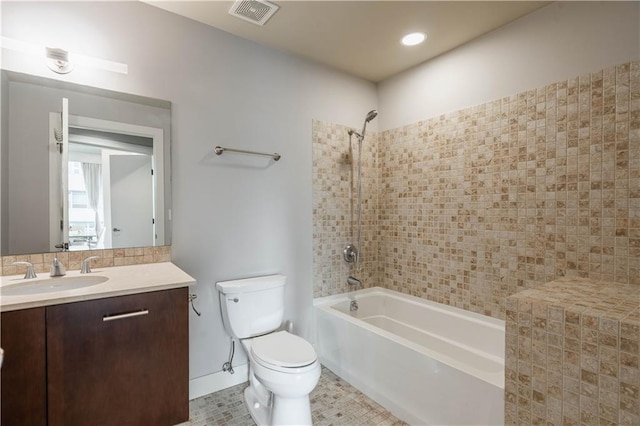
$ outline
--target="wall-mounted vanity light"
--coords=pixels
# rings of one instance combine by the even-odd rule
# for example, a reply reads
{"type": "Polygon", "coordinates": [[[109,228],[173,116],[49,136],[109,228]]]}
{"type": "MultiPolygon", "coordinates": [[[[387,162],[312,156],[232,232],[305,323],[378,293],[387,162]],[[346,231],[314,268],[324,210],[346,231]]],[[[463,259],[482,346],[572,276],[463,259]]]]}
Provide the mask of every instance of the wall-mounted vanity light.
{"type": "Polygon", "coordinates": [[[98,69],[124,74],[128,74],[128,65],[123,63],[116,62],[93,57],[70,52],[60,48],[55,48],[22,41],[6,37],[1,37],[1,48],[19,52],[31,55],[35,57],[44,57],[49,68],[55,72],[61,74],[67,74],[75,68],[87,67],[98,69]]]}
{"type": "Polygon", "coordinates": [[[73,65],[69,62],[68,51],[58,48],[54,48],[46,47],[45,50],[46,50],[47,66],[53,71],[60,74],[67,74],[73,70],[73,65]]]}

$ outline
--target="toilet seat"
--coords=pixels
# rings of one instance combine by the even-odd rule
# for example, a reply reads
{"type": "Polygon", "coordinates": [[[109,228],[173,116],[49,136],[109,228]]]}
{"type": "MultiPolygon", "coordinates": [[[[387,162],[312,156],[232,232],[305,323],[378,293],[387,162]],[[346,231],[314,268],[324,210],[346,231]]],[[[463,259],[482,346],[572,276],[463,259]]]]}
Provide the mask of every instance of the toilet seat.
{"type": "Polygon", "coordinates": [[[251,339],[251,353],[255,361],[267,368],[285,372],[292,372],[301,373],[300,369],[304,367],[310,366],[317,361],[317,355],[312,345],[304,339],[300,337],[284,331],[280,331],[251,339]]]}

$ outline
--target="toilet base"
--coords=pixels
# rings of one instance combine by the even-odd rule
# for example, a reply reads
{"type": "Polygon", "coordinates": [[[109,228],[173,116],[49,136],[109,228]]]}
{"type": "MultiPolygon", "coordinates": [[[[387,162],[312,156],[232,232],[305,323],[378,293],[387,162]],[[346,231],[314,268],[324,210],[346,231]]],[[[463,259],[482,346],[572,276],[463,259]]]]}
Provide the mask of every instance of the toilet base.
{"type": "Polygon", "coordinates": [[[244,391],[244,399],[250,414],[257,426],[270,426],[271,407],[257,396],[252,386],[248,386],[244,391]]]}
{"type": "Polygon", "coordinates": [[[245,402],[253,419],[258,426],[295,425],[312,425],[312,420],[309,393],[314,389],[318,382],[321,372],[321,366],[317,359],[311,364],[298,368],[291,368],[289,372],[278,371],[264,366],[257,362],[253,357],[251,347],[252,339],[243,339],[242,344],[248,355],[250,368],[249,377],[249,386],[244,390],[245,402]]]}
{"type": "Polygon", "coordinates": [[[309,395],[298,398],[273,397],[272,418],[272,425],[312,425],[309,395]]]}
{"type": "Polygon", "coordinates": [[[244,391],[244,399],[250,414],[257,426],[297,425],[301,426],[306,425],[312,425],[312,420],[309,397],[307,396],[296,398],[283,398],[272,395],[271,400],[271,404],[265,403],[257,395],[252,386],[248,386],[244,391]]]}

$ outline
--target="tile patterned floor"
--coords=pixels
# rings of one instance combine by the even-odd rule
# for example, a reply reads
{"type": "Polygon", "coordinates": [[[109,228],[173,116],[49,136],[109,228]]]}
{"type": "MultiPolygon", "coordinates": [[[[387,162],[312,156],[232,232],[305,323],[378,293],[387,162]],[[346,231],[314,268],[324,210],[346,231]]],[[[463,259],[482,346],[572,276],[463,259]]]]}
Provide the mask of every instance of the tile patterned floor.
{"type": "MultiPolygon", "coordinates": [[[[407,425],[395,417],[389,412],[330,371],[323,367],[321,377],[318,384],[311,395],[311,403],[313,422],[315,426],[336,426],[340,425],[353,426],[367,425],[384,426],[402,426],[407,425]]],[[[246,384],[242,384],[190,401],[190,420],[178,426],[248,426],[255,425],[247,409],[244,404],[243,393],[246,384]]]]}

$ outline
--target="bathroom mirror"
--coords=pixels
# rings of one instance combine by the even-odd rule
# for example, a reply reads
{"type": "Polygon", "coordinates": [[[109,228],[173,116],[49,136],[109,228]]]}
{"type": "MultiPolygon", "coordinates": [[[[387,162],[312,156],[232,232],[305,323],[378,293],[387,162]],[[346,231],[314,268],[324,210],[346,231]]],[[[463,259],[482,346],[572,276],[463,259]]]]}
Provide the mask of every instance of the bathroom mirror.
{"type": "Polygon", "coordinates": [[[70,250],[79,250],[170,245],[171,239],[170,141],[171,131],[171,102],[101,89],[3,70],[1,74],[0,183],[0,250],[2,255],[9,255],[58,251],[61,245],[70,250]]]}

